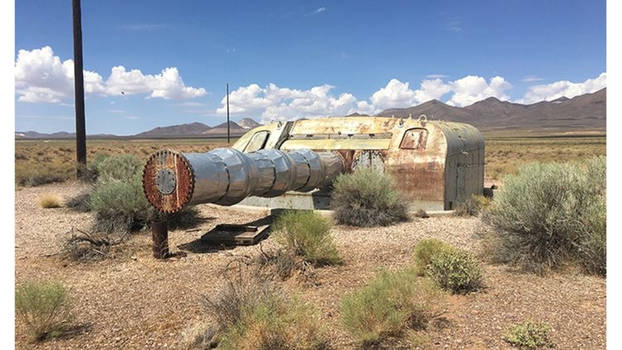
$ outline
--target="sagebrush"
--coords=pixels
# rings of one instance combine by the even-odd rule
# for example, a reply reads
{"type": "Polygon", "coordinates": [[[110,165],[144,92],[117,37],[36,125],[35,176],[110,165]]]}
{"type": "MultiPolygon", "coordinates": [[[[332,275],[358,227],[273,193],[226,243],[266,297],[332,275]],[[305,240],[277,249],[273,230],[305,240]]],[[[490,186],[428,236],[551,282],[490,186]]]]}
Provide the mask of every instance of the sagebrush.
{"type": "Polygon", "coordinates": [[[331,235],[330,236],[331,221],[312,211],[298,210],[291,210],[286,212],[277,219],[274,228],[277,233],[276,237],[279,242],[284,245],[286,249],[293,254],[301,257],[306,261],[312,264],[317,265],[337,264],[341,263],[341,258],[331,235]]]}
{"type": "Polygon", "coordinates": [[[582,266],[588,273],[606,274],[606,162],[604,157],[597,157],[581,163],[533,163],[520,168],[517,174],[506,178],[504,184],[495,196],[494,203],[485,217],[498,231],[503,247],[500,251],[507,255],[503,259],[516,263],[529,270],[541,273],[553,268],[557,268],[569,262],[575,262],[582,266]]]}
{"type": "Polygon", "coordinates": [[[356,170],[352,173],[339,175],[334,183],[331,204],[334,210],[334,219],[341,224],[366,227],[375,226],[386,226],[408,219],[406,201],[402,200],[398,192],[395,181],[390,175],[373,169],[364,168],[356,170]]]}
{"type": "Polygon", "coordinates": [[[219,349],[324,349],[328,347],[328,341],[324,331],[319,322],[315,309],[310,305],[295,297],[288,296],[279,288],[270,282],[254,278],[247,278],[229,282],[219,295],[212,297],[206,296],[204,300],[208,313],[215,317],[218,330],[214,335],[215,339],[210,341],[218,344],[219,349]]]}
{"type": "Polygon", "coordinates": [[[39,199],[39,203],[42,208],[57,208],[61,207],[61,202],[58,196],[57,196],[53,194],[43,194],[39,199]]]}
{"type": "Polygon", "coordinates": [[[381,270],[373,280],[369,282],[366,286],[343,297],[340,306],[341,320],[345,328],[359,343],[363,347],[377,346],[389,338],[399,336],[407,329],[419,329],[424,328],[428,320],[433,316],[441,301],[439,290],[425,279],[417,279],[413,271],[403,270],[392,272],[381,270]]]}
{"type": "Polygon", "coordinates": [[[72,303],[68,291],[61,283],[52,281],[39,282],[27,281],[17,287],[15,293],[15,307],[17,318],[24,323],[30,339],[33,341],[40,341],[48,338],[59,337],[72,319],[72,303]]]}

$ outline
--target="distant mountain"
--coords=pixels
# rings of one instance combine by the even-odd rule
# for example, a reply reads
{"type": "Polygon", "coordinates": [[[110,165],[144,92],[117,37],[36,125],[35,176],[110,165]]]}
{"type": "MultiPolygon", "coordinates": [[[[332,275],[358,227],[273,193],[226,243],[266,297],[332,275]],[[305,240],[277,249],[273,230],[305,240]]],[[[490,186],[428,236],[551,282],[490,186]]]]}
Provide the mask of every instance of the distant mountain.
{"type": "Polygon", "coordinates": [[[236,123],[238,124],[238,125],[245,129],[252,129],[261,125],[261,124],[250,118],[244,118],[236,123]]]}
{"type": "Polygon", "coordinates": [[[194,136],[198,136],[203,134],[211,129],[210,127],[202,123],[198,122],[193,123],[185,124],[169,126],[165,127],[157,127],[148,131],[140,133],[135,135],[137,137],[175,137],[194,136]]]}
{"type": "MultiPolygon", "coordinates": [[[[227,135],[227,123],[225,122],[203,132],[203,135],[227,135]]],[[[230,120],[230,131],[231,135],[241,135],[247,132],[247,129],[242,127],[236,123],[230,120]]]]}
{"type": "Polygon", "coordinates": [[[577,96],[570,99],[562,97],[552,101],[544,101],[528,105],[507,102],[491,97],[461,108],[447,105],[437,100],[432,100],[416,106],[402,109],[388,109],[378,114],[382,116],[417,117],[424,113],[429,119],[462,122],[474,125],[481,130],[500,130],[504,129],[529,130],[605,130],[606,126],[606,88],[593,93],[577,96]]]}

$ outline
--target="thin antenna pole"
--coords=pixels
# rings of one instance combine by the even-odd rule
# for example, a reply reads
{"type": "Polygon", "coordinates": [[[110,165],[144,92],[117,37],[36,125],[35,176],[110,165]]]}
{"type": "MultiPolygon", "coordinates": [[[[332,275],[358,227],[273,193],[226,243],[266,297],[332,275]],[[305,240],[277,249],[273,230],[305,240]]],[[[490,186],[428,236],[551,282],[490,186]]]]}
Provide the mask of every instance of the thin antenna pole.
{"type": "Polygon", "coordinates": [[[86,165],[85,116],[84,94],[83,73],[82,42],[81,15],[81,9],[80,0],[72,0],[73,20],[74,63],[75,106],[76,130],[76,144],[77,176],[80,180],[85,174],[86,165]]]}
{"type": "Polygon", "coordinates": [[[231,143],[230,142],[230,122],[229,103],[229,86],[227,82],[226,87],[226,93],[227,111],[227,144],[231,143]]]}

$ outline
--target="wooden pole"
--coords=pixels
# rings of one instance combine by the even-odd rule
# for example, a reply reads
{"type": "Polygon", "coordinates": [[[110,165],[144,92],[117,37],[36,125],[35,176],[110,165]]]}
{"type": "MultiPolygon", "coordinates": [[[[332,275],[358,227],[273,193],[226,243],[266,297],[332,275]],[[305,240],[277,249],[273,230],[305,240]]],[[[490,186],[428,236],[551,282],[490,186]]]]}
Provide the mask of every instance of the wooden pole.
{"type": "Polygon", "coordinates": [[[230,122],[229,103],[229,87],[227,82],[226,86],[226,90],[227,114],[227,143],[229,146],[230,142],[230,122]]]}
{"type": "Polygon", "coordinates": [[[78,180],[82,178],[86,175],[86,164],[85,117],[84,94],[83,69],[82,46],[81,10],[80,0],[72,0],[73,18],[73,31],[74,53],[74,74],[75,96],[76,139],[76,158],[77,164],[76,168],[78,180]]]}

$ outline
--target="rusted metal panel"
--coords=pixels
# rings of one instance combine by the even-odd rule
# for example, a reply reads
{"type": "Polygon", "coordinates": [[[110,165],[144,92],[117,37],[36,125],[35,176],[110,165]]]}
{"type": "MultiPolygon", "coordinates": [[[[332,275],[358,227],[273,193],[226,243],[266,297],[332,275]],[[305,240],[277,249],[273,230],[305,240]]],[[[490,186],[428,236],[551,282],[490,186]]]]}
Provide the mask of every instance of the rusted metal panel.
{"type": "MultiPolygon", "coordinates": [[[[268,124],[255,130],[272,130],[271,139],[279,127],[282,132],[278,136],[283,142],[279,148],[286,150],[307,148],[317,151],[338,151],[343,157],[346,171],[351,171],[354,167],[365,164],[369,161],[398,179],[398,187],[406,199],[414,203],[425,203],[425,205],[449,209],[459,202],[466,200],[472,194],[481,194],[483,189],[484,141],[480,132],[468,124],[439,121],[429,121],[425,119],[370,117],[345,117],[343,118],[328,118],[287,122],[290,127],[290,131],[285,131],[284,123],[268,124]]],[[[246,141],[240,139],[238,147],[243,148],[246,141]]],[[[265,147],[270,147],[270,140],[265,147]]]]}

